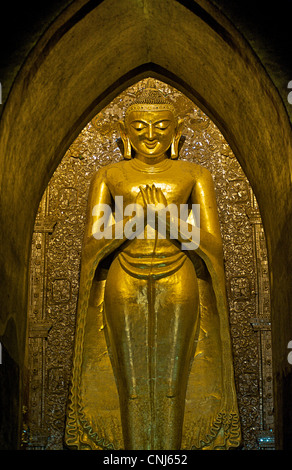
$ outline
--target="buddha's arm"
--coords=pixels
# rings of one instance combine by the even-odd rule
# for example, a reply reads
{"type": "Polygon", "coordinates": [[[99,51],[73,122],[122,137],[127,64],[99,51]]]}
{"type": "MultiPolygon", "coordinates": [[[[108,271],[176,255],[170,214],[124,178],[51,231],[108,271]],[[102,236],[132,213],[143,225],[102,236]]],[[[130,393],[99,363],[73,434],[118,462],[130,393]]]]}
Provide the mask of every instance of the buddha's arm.
{"type": "MultiPolygon", "coordinates": [[[[106,180],[105,172],[100,170],[93,179],[90,188],[88,198],[86,223],[83,243],[82,256],[82,263],[90,265],[92,261],[100,257],[104,258],[115,250],[126,241],[125,233],[124,229],[125,225],[131,218],[130,216],[125,217],[117,223],[112,223],[111,216],[112,196],[106,180]],[[108,208],[107,213],[101,209],[108,208]],[[102,224],[103,230],[99,232],[102,224]],[[101,225],[101,217],[103,222],[101,225]]],[[[144,220],[142,217],[141,224],[141,232],[144,228],[144,220]]]]}
{"type": "Polygon", "coordinates": [[[140,188],[143,198],[145,208],[148,204],[148,210],[150,214],[152,211],[155,217],[151,216],[151,222],[155,225],[153,227],[159,231],[166,225],[166,235],[171,239],[175,239],[181,243],[187,251],[197,250],[200,255],[200,251],[214,256],[218,259],[222,258],[222,243],[215,195],[213,182],[211,174],[206,169],[201,168],[199,175],[194,175],[194,185],[191,194],[191,203],[200,206],[200,221],[199,226],[195,226],[162,210],[167,204],[165,197],[159,188],[152,187],[140,188]]]}
{"type": "Polygon", "coordinates": [[[196,180],[192,191],[191,198],[192,204],[199,204],[200,208],[200,239],[199,250],[210,253],[218,259],[223,257],[222,243],[218,213],[214,185],[212,177],[208,170],[202,168],[199,176],[196,180]]]}
{"type": "MultiPolygon", "coordinates": [[[[213,181],[212,177],[208,170],[202,168],[199,175],[194,175],[194,184],[191,195],[191,203],[200,205],[200,223],[198,228],[184,222],[178,221],[179,230],[177,240],[182,244],[182,248],[187,250],[191,259],[193,254],[200,256],[205,262],[209,270],[214,275],[216,271],[216,278],[223,275],[223,250],[218,213],[213,181]]],[[[169,232],[171,227],[171,221],[169,218],[167,221],[169,232]]]]}

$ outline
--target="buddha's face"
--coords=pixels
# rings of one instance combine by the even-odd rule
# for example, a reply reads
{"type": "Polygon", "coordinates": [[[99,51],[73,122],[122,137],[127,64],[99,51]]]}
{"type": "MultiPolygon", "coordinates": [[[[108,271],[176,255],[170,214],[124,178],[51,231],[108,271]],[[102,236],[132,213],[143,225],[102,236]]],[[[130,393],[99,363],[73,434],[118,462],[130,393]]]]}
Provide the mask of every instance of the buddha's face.
{"type": "Polygon", "coordinates": [[[172,112],[167,110],[160,110],[158,111],[133,111],[128,115],[126,125],[126,131],[132,146],[136,153],[136,157],[156,158],[164,156],[169,148],[176,132],[176,121],[172,112]]]}

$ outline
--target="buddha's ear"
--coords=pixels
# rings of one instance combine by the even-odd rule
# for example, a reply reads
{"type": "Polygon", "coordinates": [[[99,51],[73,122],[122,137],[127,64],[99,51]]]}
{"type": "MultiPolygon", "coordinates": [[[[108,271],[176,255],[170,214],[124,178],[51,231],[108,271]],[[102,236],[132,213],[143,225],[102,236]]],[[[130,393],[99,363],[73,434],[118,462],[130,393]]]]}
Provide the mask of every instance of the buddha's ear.
{"type": "Polygon", "coordinates": [[[124,158],[127,159],[131,159],[131,146],[130,141],[127,135],[126,130],[125,124],[124,122],[120,120],[119,123],[120,133],[123,144],[123,150],[124,158]]]}
{"type": "Polygon", "coordinates": [[[182,131],[184,125],[184,121],[183,119],[179,119],[176,127],[176,131],[171,144],[171,159],[176,159],[178,158],[179,150],[179,142],[181,137],[182,131]]]}
{"type": "Polygon", "coordinates": [[[123,142],[126,137],[126,132],[125,123],[121,120],[119,120],[119,128],[122,140],[123,140],[123,142]]]}
{"type": "Polygon", "coordinates": [[[176,127],[176,136],[178,139],[178,141],[181,136],[184,125],[184,121],[183,119],[179,119],[176,127]]]}

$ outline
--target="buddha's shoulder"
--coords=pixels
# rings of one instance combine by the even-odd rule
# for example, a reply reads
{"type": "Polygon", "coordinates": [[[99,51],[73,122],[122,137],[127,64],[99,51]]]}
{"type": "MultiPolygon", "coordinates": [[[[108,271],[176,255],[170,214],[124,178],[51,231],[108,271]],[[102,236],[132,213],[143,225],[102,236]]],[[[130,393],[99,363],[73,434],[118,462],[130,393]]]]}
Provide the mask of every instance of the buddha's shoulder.
{"type": "Polygon", "coordinates": [[[187,161],[183,160],[176,160],[172,163],[174,163],[174,169],[176,169],[176,167],[179,172],[179,169],[184,172],[192,176],[197,179],[200,178],[205,178],[209,179],[212,178],[211,172],[205,167],[194,162],[187,161]]]}
{"type": "Polygon", "coordinates": [[[105,180],[115,174],[124,172],[127,161],[123,160],[121,160],[121,161],[108,164],[108,165],[101,167],[93,174],[92,178],[92,182],[93,182],[101,180],[105,180]]]}

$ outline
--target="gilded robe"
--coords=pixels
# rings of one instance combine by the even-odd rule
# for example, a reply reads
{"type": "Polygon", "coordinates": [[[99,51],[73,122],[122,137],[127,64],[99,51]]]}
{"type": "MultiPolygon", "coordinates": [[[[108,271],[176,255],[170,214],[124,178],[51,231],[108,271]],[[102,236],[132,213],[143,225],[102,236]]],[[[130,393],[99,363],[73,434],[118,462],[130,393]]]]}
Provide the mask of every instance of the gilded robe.
{"type": "MultiPolygon", "coordinates": [[[[86,227],[81,264],[80,291],[78,306],[72,377],[68,406],[65,441],[68,447],[78,449],[123,449],[124,447],[117,382],[110,352],[107,326],[104,313],[104,294],[110,264],[115,256],[119,256],[124,268],[134,271],[135,267],[128,264],[132,262],[123,251],[123,240],[114,240],[97,244],[98,249],[89,249],[90,232],[86,227]]],[[[192,349],[193,353],[188,377],[182,433],[181,449],[227,449],[239,446],[241,438],[240,425],[234,380],[231,344],[222,250],[220,246],[210,243],[200,245],[197,250],[184,252],[183,257],[187,256],[195,267],[199,293],[199,319],[192,349]]],[[[207,180],[207,184],[202,183],[202,197],[195,202],[200,204],[203,211],[215,210],[216,202],[211,179],[206,170],[192,163],[177,161],[171,163],[173,173],[182,169],[185,175],[192,174],[195,182],[207,180]]],[[[127,179],[127,170],[136,163],[127,161],[112,165],[106,168],[94,178],[89,195],[88,204],[88,227],[98,191],[111,172],[121,171],[127,179]]],[[[162,171],[167,179],[167,161],[162,171]]],[[[178,257],[176,262],[181,262],[182,257],[178,257]]]]}

